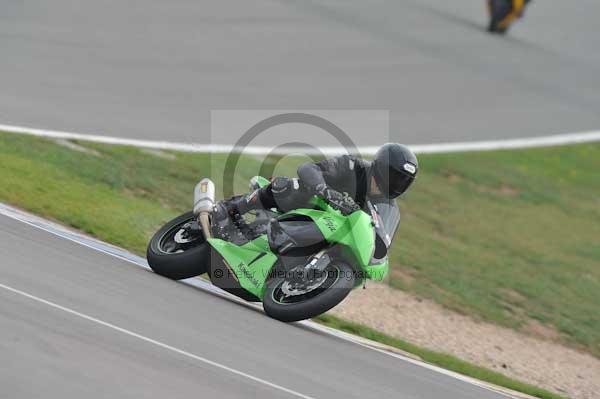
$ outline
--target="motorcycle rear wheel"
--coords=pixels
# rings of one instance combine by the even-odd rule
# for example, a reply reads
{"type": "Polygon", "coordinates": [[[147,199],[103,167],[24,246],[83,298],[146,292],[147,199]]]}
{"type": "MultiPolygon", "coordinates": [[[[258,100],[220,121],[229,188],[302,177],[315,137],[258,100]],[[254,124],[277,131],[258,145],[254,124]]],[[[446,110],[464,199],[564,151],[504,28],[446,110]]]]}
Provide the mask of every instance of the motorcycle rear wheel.
{"type": "Polygon", "coordinates": [[[147,253],[147,260],[149,265],[154,272],[171,279],[178,280],[194,277],[202,274],[206,272],[210,263],[210,246],[200,231],[197,236],[181,237],[181,232],[186,223],[194,221],[195,217],[192,212],[187,212],[168,222],[159,230],[154,235],[148,244],[147,253]],[[177,233],[179,236],[176,240],[177,233]]]}
{"type": "Polygon", "coordinates": [[[263,307],[266,314],[271,317],[284,322],[293,322],[308,319],[324,313],[339,304],[350,292],[354,288],[355,276],[354,269],[345,262],[334,259],[325,270],[327,274],[326,280],[318,287],[313,290],[301,295],[286,296],[282,287],[286,281],[287,276],[275,277],[268,282],[263,299],[263,307]]]}

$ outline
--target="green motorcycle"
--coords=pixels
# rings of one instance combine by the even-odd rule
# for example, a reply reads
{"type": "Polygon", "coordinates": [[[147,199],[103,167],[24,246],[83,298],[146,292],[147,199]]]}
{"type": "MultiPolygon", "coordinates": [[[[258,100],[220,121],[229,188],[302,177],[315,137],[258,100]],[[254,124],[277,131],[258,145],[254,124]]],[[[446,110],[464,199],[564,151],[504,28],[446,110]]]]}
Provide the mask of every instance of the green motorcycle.
{"type": "MultiPolygon", "coordinates": [[[[246,300],[262,302],[266,315],[287,322],[303,320],[322,314],[338,304],[355,288],[365,284],[367,279],[381,281],[388,273],[388,250],[400,220],[400,215],[395,201],[367,202],[364,210],[359,210],[345,216],[319,197],[313,197],[310,208],[297,209],[281,214],[274,209],[254,211],[244,229],[232,220],[214,221],[211,215],[215,208],[215,185],[208,179],[204,179],[196,186],[194,211],[186,213],[167,223],[151,238],[147,251],[148,263],[155,272],[169,278],[179,280],[207,273],[213,285],[246,300]]],[[[256,177],[251,180],[251,190],[270,184],[266,178],[256,177]]]]}

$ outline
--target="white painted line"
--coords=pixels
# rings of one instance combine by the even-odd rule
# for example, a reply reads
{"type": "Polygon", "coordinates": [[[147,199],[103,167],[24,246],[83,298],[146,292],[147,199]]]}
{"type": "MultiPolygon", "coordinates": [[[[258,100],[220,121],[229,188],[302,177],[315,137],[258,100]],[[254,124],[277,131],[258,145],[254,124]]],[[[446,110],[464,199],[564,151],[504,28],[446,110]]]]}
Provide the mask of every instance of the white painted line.
{"type": "MultiPolygon", "coordinates": [[[[61,225],[5,204],[0,202],[0,214],[86,247],[109,255],[133,264],[147,270],[151,270],[145,259],[120,248],[69,229],[61,225]]],[[[528,395],[500,387],[418,360],[380,348],[379,344],[364,338],[360,337],[316,323],[309,320],[298,322],[309,328],[361,346],[415,365],[429,369],[462,381],[506,396],[513,399],[527,398],[536,399],[528,395]]],[[[262,312],[262,305],[245,301],[224,291],[205,280],[198,278],[189,278],[180,282],[199,289],[210,292],[242,305],[262,312]]]]}
{"type": "Polygon", "coordinates": [[[314,399],[314,398],[254,376],[238,370],[169,345],[110,323],[85,314],[63,306],[17,289],[0,283],[0,287],[14,293],[70,314],[89,321],[103,326],[162,348],[193,359],[251,380],[256,382],[297,397],[307,399],[314,399]]]}
{"type": "MultiPolygon", "coordinates": [[[[108,144],[126,145],[135,147],[198,153],[229,153],[233,151],[241,151],[246,154],[255,155],[263,155],[268,153],[283,154],[305,153],[310,155],[317,154],[328,156],[346,154],[347,150],[343,147],[322,147],[316,150],[302,148],[298,150],[282,148],[275,150],[271,147],[265,146],[248,146],[241,148],[236,148],[231,145],[219,144],[202,144],[130,139],[115,137],[65,132],[0,124],[0,132],[4,132],[50,138],[87,141],[108,144]]],[[[588,131],[590,132],[572,133],[539,137],[486,141],[464,142],[417,145],[409,145],[415,152],[421,154],[484,151],[507,149],[517,149],[554,146],[595,142],[600,141],[600,131],[588,131]]],[[[362,156],[374,155],[379,146],[359,146],[358,149],[362,156]]]]}
{"type": "Polygon", "coordinates": [[[447,143],[424,145],[414,145],[410,147],[417,153],[448,153],[463,152],[486,151],[513,149],[521,149],[541,147],[548,147],[579,144],[585,143],[600,142],[600,131],[589,131],[587,132],[573,133],[536,137],[500,140],[467,142],[447,143]]]}

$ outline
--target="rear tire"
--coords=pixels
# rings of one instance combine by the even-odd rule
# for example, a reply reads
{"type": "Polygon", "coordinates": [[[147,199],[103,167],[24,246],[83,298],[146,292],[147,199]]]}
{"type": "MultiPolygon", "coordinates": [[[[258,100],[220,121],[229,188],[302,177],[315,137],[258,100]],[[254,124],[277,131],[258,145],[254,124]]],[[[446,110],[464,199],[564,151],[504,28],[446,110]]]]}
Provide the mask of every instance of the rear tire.
{"type": "Polygon", "coordinates": [[[168,222],[159,230],[154,235],[150,241],[147,250],[147,261],[152,270],[156,273],[171,279],[178,280],[194,277],[202,274],[206,272],[210,263],[210,246],[202,235],[188,244],[178,252],[170,252],[164,249],[170,243],[166,243],[174,232],[178,231],[183,225],[195,219],[193,212],[188,212],[168,222]]]}
{"type": "MultiPolygon", "coordinates": [[[[339,260],[333,259],[327,268],[329,274],[324,285],[328,284],[327,288],[302,301],[286,303],[281,300],[281,288],[286,279],[285,277],[276,277],[268,282],[263,299],[263,306],[266,314],[271,317],[284,322],[293,322],[308,319],[324,313],[339,304],[350,292],[354,288],[355,276],[353,268],[349,265],[339,260]]],[[[294,299],[295,297],[286,297],[294,299]]],[[[300,300],[299,296],[296,300],[300,300]]]]}

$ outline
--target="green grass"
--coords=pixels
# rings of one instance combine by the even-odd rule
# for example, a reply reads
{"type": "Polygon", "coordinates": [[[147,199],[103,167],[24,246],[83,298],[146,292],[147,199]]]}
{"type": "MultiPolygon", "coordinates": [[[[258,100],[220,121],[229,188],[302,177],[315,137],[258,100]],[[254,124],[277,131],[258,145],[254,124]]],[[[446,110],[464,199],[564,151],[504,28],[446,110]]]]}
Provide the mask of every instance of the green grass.
{"type": "MultiPolygon", "coordinates": [[[[391,254],[390,286],[431,299],[447,307],[483,320],[518,329],[527,328],[528,321],[535,320],[557,331],[562,341],[600,357],[600,144],[582,145],[529,150],[420,156],[422,172],[409,195],[399,202],[404,218],[391,254]]],[[[165,153],[167,158],[129,147],[78,143],[97,152],[99,156],[71,150],[48,140],[0,133],[0,200],[59,221],[143,255],[148,238],[163,222],[190,208],[193,186],[201,176],[212,176],[220,187],[227,155],[165,153]]],[[[242,158],[235,174],[234,190],[239,193],[246,191],[248,178],[275,165],[272,174],[294,175],[297,165],[305,159],[262,159],[250,156],[242,158]]]]}
{"type": "Polygon", "coordinates": [[[404,211],[404,229],[398,239],[392,258],[396,274],[391,281],[392,285],[432,299],[450,308],[510,327],[525,327],[529,320],[536,320],[557,330],[566,341],[600,356],[600,144],[516,151],[426,156],[421,157],[423,173],[410,195],[401,206],[404,211]]]}
{"type": "Polygon", "coordinates": [[[488,382],[533,396],[546,399],[560,399],[564,397],[531,385],[516,380],[494,371],[471,364],[454,356],[429,350],[394,337],[389,336],[368,327],[355,323],[343,320],[327,314],[318,317],[316,321],[327,326],[369,339],[417,355],[423,360],[427,362],[464,375],[488,382]]]}

